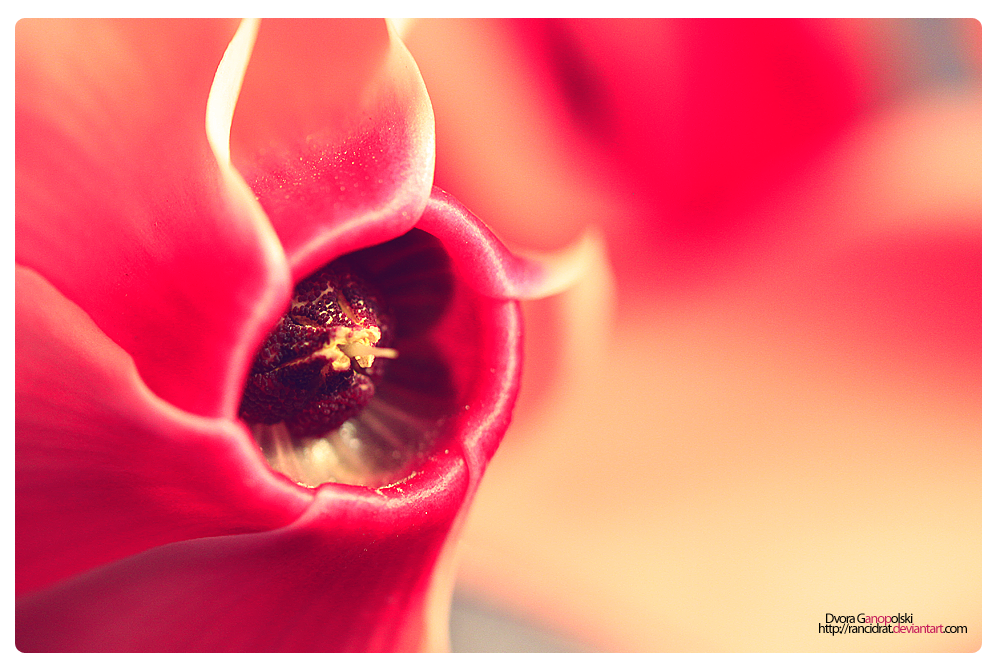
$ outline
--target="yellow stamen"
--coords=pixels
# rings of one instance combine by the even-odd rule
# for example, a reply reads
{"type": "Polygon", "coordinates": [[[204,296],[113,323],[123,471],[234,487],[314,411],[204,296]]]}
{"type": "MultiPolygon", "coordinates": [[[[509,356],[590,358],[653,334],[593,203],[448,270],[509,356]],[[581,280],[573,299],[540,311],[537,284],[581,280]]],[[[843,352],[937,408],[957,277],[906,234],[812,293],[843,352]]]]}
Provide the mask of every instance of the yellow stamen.
{"type": "Polygon", "coordinates": [[[344,354],[349,357],[354,357],[362,367],[369,367],[371,363],[365,364],[363,358],[370,357],[397,358],[399,355],[397,350],[390,348],[376,347],[360,342],[346,343],[338,346],[344,354]]]}

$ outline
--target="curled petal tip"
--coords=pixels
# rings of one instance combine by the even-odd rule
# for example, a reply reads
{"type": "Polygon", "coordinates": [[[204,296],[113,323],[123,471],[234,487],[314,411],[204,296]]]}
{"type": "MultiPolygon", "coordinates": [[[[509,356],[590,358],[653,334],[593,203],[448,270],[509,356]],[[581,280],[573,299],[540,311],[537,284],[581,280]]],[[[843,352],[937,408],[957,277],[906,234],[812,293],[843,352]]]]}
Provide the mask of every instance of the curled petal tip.
{"type": "Polygon", "coordinates": [[[546,253],[534,251],[518,251],[522,262],[529,268],[525,273],[531,278],[520,285],[516,298],[523,299],[535,299],[547,297],[563,292],[580,282],[588,268],[597,265],[605,255],[605,246],[601,232],[595,227],[588,227],[579,236],[576,241],[559,250],[546,253]]]}
{"type": "Polygon", "coordinates": [[[435,186],[425,213],[418,226],[438,237],[456,260],[458,270],[475,289],[486,295],[503,299],[535,299],[550,296],[565,290],[580,280],[588,266],[592,266],[605,252],[599,231],[595,228],[587,229],[576,242],[561,250],[550,253],[534,253],[518,256],[508,250],[489,228],[453,196],[435,186]]]}
{"type": "Polygon", "coordinates": [[[399,38],[405,38],[416,19],[412,18],[387,18],[386,21],[390,28],[394,30],[396,34],[399,38]]]}

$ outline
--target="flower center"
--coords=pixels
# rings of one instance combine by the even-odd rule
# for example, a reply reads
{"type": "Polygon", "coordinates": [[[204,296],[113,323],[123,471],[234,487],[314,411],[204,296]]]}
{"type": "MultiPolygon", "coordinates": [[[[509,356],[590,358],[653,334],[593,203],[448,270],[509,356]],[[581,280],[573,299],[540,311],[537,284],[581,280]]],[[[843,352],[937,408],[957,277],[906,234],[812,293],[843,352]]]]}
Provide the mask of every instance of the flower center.
{"type": "Polygon", "coordinates": [[[375,358],[395,358],[399,354],[390,348],[376,346],[383,338],[390,319],[374,289],[360,278],[345,264],[334,261],[296,286],[290,309],[267,339],[252,365],[240,409],[240,416],[249,424],[275,424],[283,422],[291,435],[298,437],[318,437],[339,427],[362,410],[370,400],[382,369],[375,366],[375,358]]]}
{"type": "Polygon", "coordinates": [[[251,368],[238,414],[248,425],[271,466],[303,486],[314,487],[328,481],[379,487],[408,476],[431,451],[444,419],[457,408],[449,364],[438,350],[436,326],[451,301],[453,276],[447,254],[433,236],[415,230],[390,242],[361,250],[336,260],[297,285],[289,309],[265,341],[251,368]]]}

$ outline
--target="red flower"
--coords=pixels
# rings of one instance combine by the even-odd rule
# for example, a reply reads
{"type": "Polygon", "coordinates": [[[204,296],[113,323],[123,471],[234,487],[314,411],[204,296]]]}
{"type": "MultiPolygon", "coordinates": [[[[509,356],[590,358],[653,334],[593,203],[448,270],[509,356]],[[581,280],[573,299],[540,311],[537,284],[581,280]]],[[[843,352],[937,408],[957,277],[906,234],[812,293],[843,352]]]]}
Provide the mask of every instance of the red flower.
{"type": "MultiPolygon", "coordinates": [[[[409,650],[443,648],[454,535],[487,463],[505,430],[519,383],[521,319],[515,298],[551,289],[553,276],[536,263],[516,259],[456,200],[432,187],[434,131],[430,105],[417,69],[399,39],[380,21],[269,21],[259,25],[228,20],[161,21],[23,20],[16,28],[17,212],[16,414],[17,646],[23,651],[214,650],[409,650]],[[433,296],[435,311],[401,341],[399,365],[382,405],[404,422],[430,419],[398,396],[420,394],[434,399],[432,441],[414,444],[412,459],[387,473],[391,484],[301,486],[271,468],[237,412],[252,357],[288,305],[293,285],[333,259],[363,248],[367,260],[384,262],[389,283],[417,284],[404,251],[430,249],[430,259],[417,267],[445,276],[452,296],[433,296]],[[418,353],[406,358],[407,345],[433,356],[430,376],[418,353]]],[[[396,426],[370,418],[392,438],[396,426]]]]}

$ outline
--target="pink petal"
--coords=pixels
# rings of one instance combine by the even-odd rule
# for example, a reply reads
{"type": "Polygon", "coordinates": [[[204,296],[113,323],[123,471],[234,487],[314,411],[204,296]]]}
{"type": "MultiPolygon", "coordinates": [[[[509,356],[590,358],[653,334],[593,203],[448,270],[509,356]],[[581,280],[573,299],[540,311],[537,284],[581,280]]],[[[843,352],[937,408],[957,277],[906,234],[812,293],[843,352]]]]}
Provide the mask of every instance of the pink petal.
{"type": "Polygon", "coordinates": [[[435,186],[418,227],[435,235],[444,245],[455,262],[456,271],[478,292],[497,298],[514,299],[534,299],[558,293],[574,283],[596,255],[602,252],[596,232],[585,234],[573,245],[559,252],[546,255],[537,253],[529,257],[515,255],[500,241],[486,225],[453,196],[435,186]]]}
{"type": "Polygon", "coordinates": [[[429,99],[415,64],[401,42],[382,20],[310,20],[262,21],[234,117],[232,129],[233,162],[248,181],[279,235],[297,281],[340,254],[397,237],[412,227],[423,211],[432,183],[434,159],[434,128],[429,99]]]}
{"type": "Polygon", "coordinates": [[[263,534],[201,539],[161,547],[95,571],[20,601],[17,612],[17,647],[23,651],[336,651],[419,650],[423,629],[422,607],[433,564],[450,527],[450,519],[462,499],[468,477],[460,463],[434,486],[422,488],[425,503],[415,504],[399,497],[395,489],[383,491],[323,487],[310,511],[290,527],[263,534]],[[450,514],[424,511],[426,505],[451,507],[450,514]]]}
{"type": "Polygon", "coordinates": [[[468,503],[509,424],[511,412],[520,387],[523,328],[521,311],[518,302],[493,299],[470,291],[464,297],[455,299],[460,305],[451,309],[431,334],[449,355],[460,404],[464,404],[459,414],[453,416],[443,443],[438,446],[450,450],[453,445],[463,453],[471,480],[465,499],[468,503]]]}
{"type": "Polygon", "coordinates": [[[290,278],[272,231],[262,223],[254,203],[237,195],[225,185],[205,135],[206,101],[219,61],[237,25],[231,20],[159,21],[21,20],[16,29],[17,208],[16,261],[39,272],[94,319],[99,328],[133,357],[141,375],[153,392],[181,408],[211,417],[235,412],[248,359],[290,292],[290,278]]]}
{"type": "Polygon", "coordinates": [[[194,416],[179,410],[149,392],[128,355],[97,328],[92,320],[32,270],[16,267],[16,468],[17,592],[33,591],[66,577],[158,545],[197,537],[269,530],[293,522],[307,507],[313,495],[271,471],[244,427],[228,421],[194,416]]]}
{"type": "Polygon", "coordinates": [[[761,173],[771,178],[775,169],[786,169],[805,152],[816,150],[856,118],[872,97],[879,53],[862,39],[861,25],[847,21],[712,19],[639,20],[631,19],[557,19],[515,22],[525,45],[550,71],[545,74],[560,89],[579,123],[627,173],[632,188],[641,187],[669,213],[702,216],[710,209],[735,197],[751,196],[761,173]]]}
{"type": "MultiPolygon", "coordinates": [[[[378,489],[324,484],[306,513],[286,528],[260,534],[194,539],[153,549],[80,575],[19,599],[16,644],[21,651],[87,650],[416,650],[424,647],[432,575],[441,550],[468,508],[471,496],[510,419],[520,371],[521,317],[516,302],[493,300],[460,287],[452,308],[433,333],[441,342],[453,337],[465,344],[453,348],[455,362],[465,373],[456,379],[460,402],[433,454],[410,479],[378,489]]],[[[187,441],[169,436],[176,425],[149,426],[166,420],[134,398],[123,407],[126,416],[94,414],[92,404],[77,408],[90,418],[112,425],[100,433],[114,447],[116,458],[142,461],[140,469],[125,472],[130,484],[114,484],[122,473],[101,461],[84,461],[76,467],[74,483],[56,484],[48,515],[19,514],[18,552],[25,562],[37,555],[29,526],[35,523],[56,534],[77,524],[123,514],[122,528],[135,531],[142,520],[170,526],[182,520],[149,512],[157,495],[189,521],[208,523],[203,513],[221,512],[211,501],[213,494],[238,498],[240,489],[224,479],[196,480],[202,493],[157,479],[147,488],[143,481],[162,467],[164,476],[177,473],[183,453],[206,446],[188,430],[187,441]],[[75,502],[94,507],[100,497],[106,503],[88,514],[75,512],[75,502]],[[70,513],[64,526],[55,505],[70,513]],[[149,452],[135,443],[156,442],[149,452]],[[134,432],[142,427],[152,432],[149,437],[134,432]],[[153,498],[144,498],[144,491],[159,491],[153,498]],[[126,441],[115,441],[116,429],[126,441]]],[[[83,350],[28,346],[18,368],[35,368],[44,377],[53,377],[52,364],[94,350],[89,356],[118,357],[119,366],[128,362],[106,339],[103,348],[90,339],[101,336],[75,308],[56,309],[59,298],[42,280],[22,270],[23,297],[41,305],[18,314],[20,341],[67,324],[68,336],[84,337],[83,350]]],[[[188,461],[183,480],[204,469],[218,475],[212,459],[263,485],[258,494],[272,490],[269,478],[238,455],[247,450],[231,436],[207,461],[188,461]]],[[[36,402],[17,405],[29,418],[17,443],[42,441],[42,454],[18,451],[18,482],[43,483],[28,464],[45,458],[46,442],[31,415],[39,412],[36,402]]],[[[77,429],[98,458],[110,454],[69,411],[93,393],[63,391],[68,403],[56,422],[67,423],[62,442],[77,429]]],[[[66,544],[46,545],[60,552],[91,545],[78,528],[66,544]]],[[[279,507],[301,507],[301,497],[281,498],[265,498],[279,507]]],[[[31,372],[18,381],[29,388],[43,382],[31,372]]],[[[120,386],[108,392],[113,397],[129,396],[120,386]]],[[[214,425],[225,434],[224,422],[190,420],[214,425]]]]}

